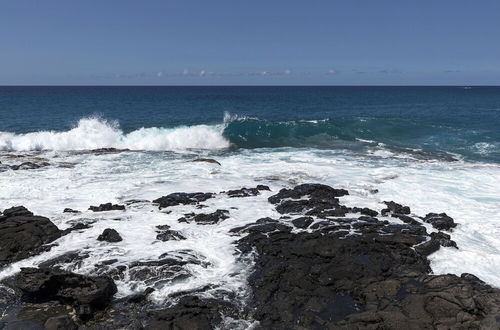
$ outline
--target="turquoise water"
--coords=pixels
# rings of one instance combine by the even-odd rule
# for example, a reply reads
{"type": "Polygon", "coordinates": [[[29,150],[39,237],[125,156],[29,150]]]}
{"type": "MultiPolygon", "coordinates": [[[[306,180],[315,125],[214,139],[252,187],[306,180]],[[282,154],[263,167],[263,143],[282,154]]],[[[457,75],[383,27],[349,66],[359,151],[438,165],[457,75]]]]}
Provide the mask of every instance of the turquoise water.
{"type": "MultiPolygon", "coordinates": [[[[212,144],[187,143],[186,148],[223,148],[234,149],[295,147],[306,148],[363,150],[378,145],[394,151],[422,153],[430,157],[461,158],[467,160],[500,163],[500,87],[242,87],[0,87],[0,148],[4,150],[16,150],[16,141],[22,134],[44,131],[65,132],[81,125],[81,119],[98,118],[100,122],[120,131],[119,138],[123,143],[125,136],[142,128],[159,128],[158,134],[182,126],[207,125],[211,127],[223,124],[221,134],[230,144],[229,148],[215,140],[212,144]]],[[[43,141],[23,148],[50,149],[53,143],[45,145],[43,141]]],[[[182,148],[182,144],[160,143],[166,150],[182,148]]],[[[66,142],[66,148],[80,149],[85,146],[66,142]]],[[[148,131],[147,138],[156,139],[150,143],[158,145],[159,136],[155,138],[148,131]]],[[[101,138],[83,133],[78,139],[101,138]]],[[[141,148],[148,149],[148,140],[139,144],[141,148]]],[[[199,131],[194,139],[203,139],[199,131]]],[[[193,139],[189,133],[184,139],[193,139]]],[[[110,148],[117,143],[109,141],[110,148]]]]}

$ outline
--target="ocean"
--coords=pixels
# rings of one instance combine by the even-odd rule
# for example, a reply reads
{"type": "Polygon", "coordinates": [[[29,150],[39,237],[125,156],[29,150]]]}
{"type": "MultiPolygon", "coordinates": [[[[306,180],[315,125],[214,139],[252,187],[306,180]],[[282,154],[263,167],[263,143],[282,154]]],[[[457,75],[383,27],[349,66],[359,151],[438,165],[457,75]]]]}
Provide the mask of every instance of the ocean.
{"type": "Polygon", "coordinates": [[[175,221],[183,214],[194,210],[189,206],[178,206],[169,214],[146,202],[130,204],[125,214],[118,211],[95,213],[86,210],[90,206],[109,202],[122,204],[129,200],[152,200],[174,192],[218,192],[263,184],[269,186],[273,192],[262,192],[266,198],[280,189],[303,183],[322,183],[349,190],[350,195],[341,198],[345,204],[381,210],[383,201],[393,201],[410,206],[413,214],[423,216],[429,212],[445,212],[459,223],[451,235],[460,249],[445,247],[429,256],[434,274],[472,273],[493,286],[500,286],[500,87],[0,87],[0,210],[22,204],[36,214],[48,217],[62,230],[84,219],[93,225],[88,230],[63,236],[51,250],[0,269],[0,280],[16,273],[21,267],[34,266],[70,251],[85,253],[86,259],[64,263],[63,268],[83,274],[94,274],[96,265],[113,258],[123,263],[156,259],[165,252],[191,251],[207,263],[189,265],[190,277],[169,284],[141,279],[118,279],[118,296],[125,296],[156,285],[152,298],[160,303],[173,294],[210,285],[244,295],[246,277],[252,264],[235,257],[234,237],[228,233],[231,228],[253,222],[262,217],[280,218],[275,209],[265,198],[214,198],[205,203],[210,210],[231,209],[231,218],[214,226],[195,226],[175,221]],[[166,223],[186,236],[187,240],[155,242],[155,226],[166,223]],[[115,228],[124,240],[111,246],[95,240],[104,228],[115,228]],[[8,167],[25,161],[45,163],[38,169],[13,170],[8,167]],[[128,149],[121,152],[91,152],[100,148],[128,149]],[[221,164],[191,161],[197,158],[215,159],[221,164]],[[80,210],[80,214],[62,213],[64,207],[80,210]]]}

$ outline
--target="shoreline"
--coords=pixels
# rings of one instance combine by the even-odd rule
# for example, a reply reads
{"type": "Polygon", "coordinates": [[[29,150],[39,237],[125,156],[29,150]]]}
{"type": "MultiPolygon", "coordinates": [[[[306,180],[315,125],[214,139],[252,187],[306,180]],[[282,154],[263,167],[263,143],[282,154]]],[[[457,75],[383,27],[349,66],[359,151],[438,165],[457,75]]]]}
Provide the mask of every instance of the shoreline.
{"type": "MultiPolygon", "coordinates": [[[[84,329],[102,328],[161,329],[176,327],[183,329],[245,328],[251,325],[257,328],[328,328],[339,329],[455,326],[493,328],[500,309],[500,290],[489,286],[471,274],[453,275],[432,275],[427,256],[442,248],[457,248],[453,238],[453,229],[456,225],[452,218],[433,209],[425,216],[417,217],[409,207],[388,201],[384,210],[344,206],[341,201],[350,192],[320,184],[304,184],[271,192],[265,185],[223,192],[177,193],[164,196],[153,201],[130,201],[125,205],[104,204],[93,207],[93,212],[121,212],[125,215],[134,204],[150,203],[162,213],[183,205],[191,210],[176,222],[207,229],[229,222],[233,209],[206,211],[203,203],[217,198],[228,205],[231,199],[253,199],[263,195],[281,216],[250,220],[246,225],[224,229],[230,232],[239,263],[249,265],[248,273],[233,274],[248,285],[241,291],[228,291],[223,288],[205,286],[193,291],[173,293],[163,308],[149,299],[158,292],[152,287],[125,297],[112,298],[117,290],[113,280],[125,275],[163,280],[165,286],[191,276],[192,266],[202,267],[208,261],[194,251],[168,252],[157,260],[145,260],[122,265],[116,261],[95,265],[97,277],[78,275],[57,268],[83,260],[87,256],[70,252],[39,265],[41,270],[29,269],[2,281],[15,290],[0,289],[4,295],[0,303],[3,308],[5,325],[32,325],[63,324],[84,329]],[[89,285],[96,288],[90,298],[84,288],[89,285]],[[426,227],[430,224],[435,230],[429,233],[426,227]],[[395,221],[381,220],[377,217],[388,217],[395,221]]],[[[61,231],[46,218],[40,218],[23,208],[3,210],[1,234],[5,228],[22,227],[17,235],[26,235],[26,231],[39,233],[40,240],[29,245],[23,240],[12,240],[16,251],[25,251],[5,263],[45,251],[59,238],[68,235],[81,235],[95,223],[75,223],[72,228],[61,231]],[[40,221],[44,222],[44,229],[34,228],[40,221]]],[[[157,226],[151,241],[171,242],[189,240],[184,232],[176,231],[172,222],[157,226]]],[[[98,239],[104,244],[119,244],[126,233],[122,229],[118,232],[104,232],[98,239]]]]}

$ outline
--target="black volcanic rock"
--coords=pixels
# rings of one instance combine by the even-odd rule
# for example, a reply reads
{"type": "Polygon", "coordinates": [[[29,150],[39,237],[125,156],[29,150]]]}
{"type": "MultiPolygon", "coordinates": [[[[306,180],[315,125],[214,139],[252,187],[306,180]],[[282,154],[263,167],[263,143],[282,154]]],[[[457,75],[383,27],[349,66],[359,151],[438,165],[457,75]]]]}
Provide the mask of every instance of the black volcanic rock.
{"type": "Polygon", "coordinates": [[[157,234],[156,239],[161,241],[180,240],[186,240],[186,237],[185,237],[177,231],[169,229],[162,229],[157,231],[158,235],[157,234]]]}
{"type": "Polygon", "coordinates": [[[2,216],[0,216],[0,266],[29,257],[44,251],[45,249],[44,245],[52,242],[61,236],[61,231],[47,218],[39,216],[33,216],[33,213],[21,206],[4,210],[2,216]]]}
{"type": "Polygon", "coordinates": [[[84,318],[89,318],[95,310],[105,308],[109,303],[117,290],[116,286],[111,278],[104,276],[92,277],[76,274],[55,269],[22,268],[20,273],[12,280],[11,285],[23,292],[24,299],[35,302],[54,300],[73,305],[79,310],[87,312],[79,313],[84,318]]]}
{"type": "Polygon", "coordinates": [[[393,213],[405,215],[410,214],[411,212],[410,208],[408,206],[404,206],[395,202],[391,201],[387,202],[388,201],[384,201],[384,204],[386,204],[387,208],[383,209],[381,212],[382,215],[386,215],[388,213],[393,213]]]}
{"type": "Polygon", "coordinates": [[[351,209],[352,214],[353,213],[361,213],[361,214],[369,216],[374,217],[378,215],[378,213],[377,211],[364,207],[366,208],[363,208],[355,207],[351,209]]]}
{"type": "Polygon", "coordinates": [[[205,225],[216,224],[224,220],[229,218],[229,211],[219,209],[214,212],[206,214],[202,213],[198,214],[186,214],[185,216],[177,220],[180,222],[189,222],[193,221],[201,225],[205,225]]]}
{"type": "Polygon", "coordinates": [[[233,304],[221,300],[211,299],[201,299],[195,296],[187,296],[180,299],[176,305],[167,309],[152,312],[152,321],[145,328],[151,330],[177,329],[182,330],[210,330],[218,328],[222,321],[222,315],[229,316],[233,316],[237,315],[237,311],[233,304]]]}
{"type": "Polygon", "coordinates": [[[117,210],[125,210],[125,206],[123,205],[108,203],[104,203],[106,204],[101,204],[98,206],[90,206],[89,209],[90,210],[94,212],[99,212],[117,210]]]}
{"type": "Polygon", "coordinates": [[[204,193],[200,192],[192,193],[185,193],[179,192],[181,193],[173,193],[166,196],[153,200],[154,203],[158,203],[160,209],[165,208],[170,206],[174,206],[182,204],[182,205],[197,204],[213,197],[215,195],[212,193],[204,193]]]}
{"type": "Polygon", "coordinates": [[[63,211],[63,213],[81,213],[80,211],[69,208],[65,208],[63,211]]]}
{"type": "Polygon", "coordinates": [[[453,218],[449,217],[446,213],[442,213],[438,214],[434,213],[429,213],[423,218],[422,218],[424,222],[429,223],[435,228],[439,230],[445,230],[450,231],[451,229],[456,227],[458,225],[454,222],[453,218]]]}
{"type": "Polygon", "coordinates": [[[243,188],[235,190],[230,190],[226,192],[225,193],[231,198],[239,197],[243,197],[256,196],[260,194],[260,191],[270,191],[270,187],[263,185],[258,185],[254,188],[243,188]]]}
{"type": "Polygon", "coordinates": [[[439,242],[432,240],[438,246],[429,247],[424,253],[413,251],[411,242],[414,235],[407,233],[386,234],[368,233],[361,235],[344,236],[340,239],[333,233],[316,232],[310,233],[302,232],[297,234],[279,231],[268,234],[252,233],[239,241],[239,249],[245,253],[257,252],[255,270],[248,280],[252,293],[250,305],[254,307],[253,314],[261,329],[368,329],[433,328],[436,323],[447,329],[459,324],[467,328],[494,328],[498,325],[497,314],[500,310],[500,290],[492,288],[476,280],[470,280],[451,275],[429,275],[430,267],[425,255],[439,248],[439,242]]]}
{"type": "Polygon", "coordinates": [[[303,229],[307,228],[308,226],[312,224],[313,220],[314,221],[312,217],[300,217],[293,220],[292,219],[292,223],[295,227],[303,229]]]}
{"type": "Polygon", "coordinates": [[[280,202],[284,199],[299,199],[305,196],[309,196],[310,199],[321,200],[331,200],[337,197],[348,195],[348,191],[344,189],[335,189],[329,186],[321,184],[303,184],[290,189],[282,189],[276,194],[268,198],[268,201],[273,204],[276,204],[280,202]]]}
{"type": "Polygon", "coordinates": [[[119,234],[115,229],[107,228],[106,228],[101,235],[98,236],[97,240],[101,241],[112,242],[118,242],[122,241],[122,237],[119,234]]]}

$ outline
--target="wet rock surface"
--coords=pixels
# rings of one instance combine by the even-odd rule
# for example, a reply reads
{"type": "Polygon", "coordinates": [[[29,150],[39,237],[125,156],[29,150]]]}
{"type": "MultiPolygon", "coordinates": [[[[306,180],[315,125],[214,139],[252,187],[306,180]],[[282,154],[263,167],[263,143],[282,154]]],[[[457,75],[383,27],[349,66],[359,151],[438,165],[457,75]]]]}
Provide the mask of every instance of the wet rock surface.
{"type": "Polygon", "coordinates": [[[5,209],[0,217],[0,267],[6,264],[26,258],[44,251],[50,248],[47,244],[52,242],[61,236],[61,231],[47,218],[35,215],[22,206],[5,209]]]}
{"type": "Polygon", "coordinates": [[[255,196],[260,195],[260,191],[270,191],[270,187],[263,185],[258,185],[254,188],[243,188],[234,190],[230,190],[226,192],[225,192],[230,198],[243,197],[255,196]]]}
{"type": "Polygon", "coordinates": [[[94,311],[105,308],[110,302],[117,289],[112,279],[106,276],[94,277],[85,276],[56,269],[45,268],[41,269],[31,268],[23,268],[15,278],[11,280],[9,284],[22,292],[22,299],[31,302],[42,302],[54,300],[64,304],[69,304],[74,306],[80,319],[84,320],[92,317],[94,311]]]}
{"type": "Polygon", "coordinates": [[[90,206],[89,209],[90,210],[94,212],[100,212],[118,210],[125,210],[125,206],[123,205],[114,204],[110,203],[104,203],[106,204],[101,204],[98,206],[90,206]]]}
{"type": "Polygon", "coordinates": [[[424,222],[429,223],[435,228],[439,230],[445,230],[450,231],[451,229],[456,227],[457,225],[451,217],[450,217],[445,213],[435,214],[437,213],[428,213],[423,219],[424,222]]]}
{"type": "Polygon", "coordinates": [[[206,214],[205,213],[195,214],[186,214],[185,216],[177,220],[180,222],[189,222],[193,221],[198,224],[203,225],[207,225],[216,224],[224,220],[229,218],[229,211],[219,209],[214,212],[206,214]]]}
{"type": "Polygon", "coordinates": [[[114,242],[118,242],[122,241],[122,238],[119,234],[115,229],[107,228],[106,228],[101,235],[100,234],[97,238],[98,241],[104,241],[113,243],[114,242]]]}
{"type": "Polygon", "coordinates": [[[197,204],[213,197],[215,195],[212,193],[204,193],[200,192],[192,193],[184,193],[180,192],[178,193],[173,193],[166,196],[161,197],[152,201],[158,204],[160,209],[165,208],[171,206],[181,205],[197,204]]]}
{"type": "MultiPolygon", "coordinates": [[[[92,276],[78,275],[62,269],[89,263],[89,254],[84,251],[70,251],[38,264],[38,268],[26,268],[0,285],[0,308],[5,308],[7,316],[0,321],[1,326],[33,329],[236,329],[251,326],[255,329],[499,329],[500,319],[500,290],[489,286],[473,275],[432,275],[428,256],[442,248],[459,248],[450,235],[441,230],[450,230],[458,225],[444,213],[430,213],[420,218],[412,214],[410,208],[392,201],[384,203],[381,212],[361,206],[343,206],[342,197],[350,193],[321,184],[303,184],[291,189],[283,189],[267,199],[278,212],[228,231],[233,236],[236,255],[242,262],[252,261],[245,298],[211,284],[194,289],[172,291],[163,305],[153,303],[157,290],[181,284],[217,262],[192,249],[175,249],[176,244],[191,240],[190,225],[181,233],[166,224],[157,225],[151,232],[151,248],[169,247],[155,260],[124,261],[113,244],[101,244],[117,254],[91,266],[92,276]],[[134,294],[114,299],[115,281],[134,281],[143,285],[134,294]]],[[[215,226],[231,216],[227,210],[219,209],[207,213],[188,213],[177,221],[191,224],[211,225],[207,230],[223,230],[230,220],[221,226],[215,226]]],[[[215,196],[211,193],[171,193],[152,202],[159,204],[160,208],[189,204],[195,212],[200,203],[215,196]]],[[[4,223],[17,219],[42,218],[48,228],[43,233],[54,232],[46,236],[59,237],[62,232],[47,223],[48,219],[36,216],[23,207],[7,209],[0,215],[0,230],[4,223]]],[[[259,196],[266,186],[224,192],[228,198],[259,196]]],[[[101,236],[103,240],[117,242],[120,235],[108,227],[101,236]]],[[[62,234],[89,227],[82,218],[62,234]]],[[[26,255],[47,243],[26,244],[26,255]]],[[[18,228],[23,235],[31,235],[30,226],[18,228]]]]}

